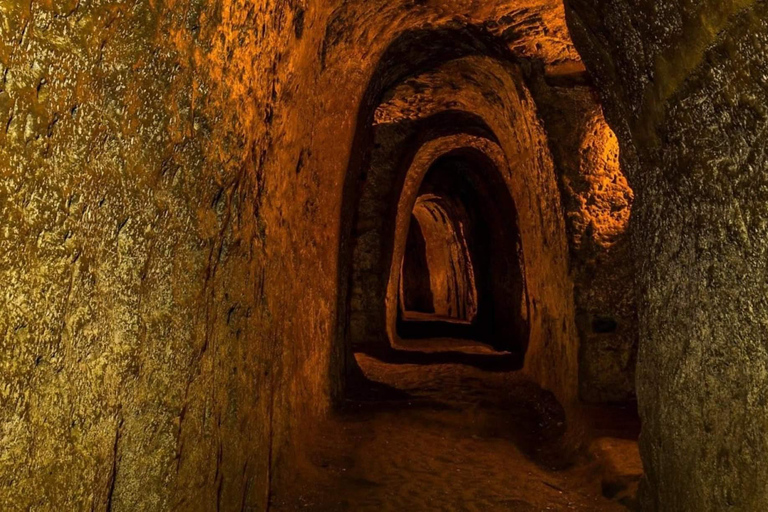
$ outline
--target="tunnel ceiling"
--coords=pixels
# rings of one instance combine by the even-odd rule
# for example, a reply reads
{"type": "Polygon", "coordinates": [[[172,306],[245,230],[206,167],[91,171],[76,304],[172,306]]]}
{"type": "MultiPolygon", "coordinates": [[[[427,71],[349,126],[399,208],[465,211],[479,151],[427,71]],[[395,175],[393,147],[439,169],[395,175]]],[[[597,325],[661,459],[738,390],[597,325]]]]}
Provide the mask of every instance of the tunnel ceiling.
{"type": "Polygon", "coordinates": [[[326,31],[322,55],[329,59],[334,46],[351,42],[354,35],[343,29],[354,27],[366,39],[375,38],[385,30],[389,30],[387,40],[396,39],[400,30],[442,30],[446,29],[484,31],[493,36],[497,45],[507,47],[511,54],[542,61],[553,74],[583,69],[580,58],[572,42],[566,25],[563,4],[559,1],[514,1],[477,3],[469,6],[464,2],[453,0],[436,2],[410,3],[373,2],[346,4],[333,10],[326,31]]]}

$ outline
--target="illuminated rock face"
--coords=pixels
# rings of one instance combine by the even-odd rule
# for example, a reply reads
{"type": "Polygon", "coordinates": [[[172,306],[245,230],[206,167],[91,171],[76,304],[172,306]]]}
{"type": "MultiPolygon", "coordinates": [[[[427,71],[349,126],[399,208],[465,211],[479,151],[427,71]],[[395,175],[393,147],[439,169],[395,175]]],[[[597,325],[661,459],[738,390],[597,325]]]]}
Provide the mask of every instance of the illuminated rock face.
{"type": "Polygon", "coordinates": [[[765,175],[767,9],[764,2],[726,1],[639,3],[569,0],[567,20],[589,72],[588,78],[569,34],[563,3],[548,0],[304,2],[236,0],[102,1],[0,0],[0,503],[21,509],[264,509],[274,489],[300,466],[305,433],[343,395],[353,344],[388,343],[396,324],[399,266],[408,224],[421,177],[438,157],[458,149],[477,152],[494,163],[514,203],[520,246],[519,302],[507,308],[525,325],[525,371],[565,404],[632,399],[638,332],[641,340],[637,383],[644,428],[642,449],[647,471],[645,507],[664,510],[768,509],[764,333],[765,175]]]}
{"type": "Polygon", "coordinates": [[[768,305],[765,300],[766,200],[766,126],[768,122],[768,6],[765,2],[725,1],[637,3],[572,0],[568,19],[574,38],[600,88],[608,118],[622,145],[622,160],[637,199],[633,215],[633,246],[638,264],[640,343],[638,370],[638,396],[643,424],[641,451],[647,471],[642,504],[647,510],[765,510],[768,506],[768,487],[764,484],[768,466],[768,412],[765,397],[768,388],[765,321],[768,305]]]}
{"type": "Polygon", "coordinates": [[[474,265],[467,238],[470,227],[469,215],[461,201],[441,194],[420,194],[414,206],[402,265],[400,290],[400,309],[405,316],[414,313],[426,313],[454,321],[471,323],[477,315],[477,292],[474,265]],[[427,277],[426,290],[412,290],[422,297],[421,304],[413,308],[409,303],[408,283],[427,277]],[[423,253],[425,264],[418,268],[409,268],[410,255],[414,251],[418,254],[423,253]],[[417,233],[416,247],[411,247],[411,229],[417,233]],[[412,281],[405,280],[406,270],[410,270],[412,281]]]}
{"type": "MultiPolygon", "coordinates": [[[[295,18],[299,12],[238,2],[99,2],[2,0],[0,4],[0,280],[0,506],[5,510],[147,510],[237,508],[243,503],[261,508],[266,497],[270,447],[287,431],[286,410],[274,405],[283,385],[291,386],[283,359],[284,339],[275,333],[276,278],[286,270],[271,271],[266,239],[270,215],[265,199],[267,167],[277,168],[272,140],[279,131],[276,104],[289,66],[276,67],[279,51],[297,40],[292,27],[278,27],[277,15],[295,18]]],[[[322,409],[323,394],[318,392],[305,409],[322,409]]]]}
{"type": "Polygon", "coordinates": [[[580,85],[569,87],[551,86],[545,81],[537,81],[533,88],[539,110],[546,127],[554,160],[560,172],[563,205],[569,236],[577,324],[580,338],[580,373],[579,382],[581,398],[590,402],[619,402],[634,396],[638,333],[635,276],[630,244],[631,221],[634,195],[619,165],[619,150],[616,137],[605,121],[602,110],[595,100],[594,91],[591,87],[580,85]]]}

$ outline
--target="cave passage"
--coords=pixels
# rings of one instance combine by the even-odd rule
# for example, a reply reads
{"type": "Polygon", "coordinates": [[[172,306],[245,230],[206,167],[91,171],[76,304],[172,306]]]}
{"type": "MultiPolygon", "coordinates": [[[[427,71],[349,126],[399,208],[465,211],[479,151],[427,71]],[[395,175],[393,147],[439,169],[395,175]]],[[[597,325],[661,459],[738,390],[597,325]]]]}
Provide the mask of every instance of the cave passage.
{"type": "Polygon", "coordinates": [[[477,312],[477,291],[475,285],[475,273],[465,234],[465,223],[456,217],[451,204],[446,204],[446,199],[439,196],[426,194],[419,197],[412,213],[400,278],[400,310],[404,320],[444,320],[459,323],[472,323],[477,312]]]}
{"type": "Polygon", "coordinates": [[[443,156],[433,163],[420,186],[411,217],[402,261],[397,328],[398,342],[404,344],[410,339],[434,339],[447,338],[472,340],[489,345],[501,351],[524,353],[527,342],[527,304],[522,265],[522,250],[514,203],[493,162],[478,153],[457,151],[443,156]]]}
{"type": "Polygon", "coordinates": [[[0,510],[373,511],[768,511],[768,377],[766,274],[768,242],[768,1],[456,0],[0,0],[0,510]]]}
{"type": "Polygon", "coordinates": [[[559,68],[532,80],[486,34],[448,29],[403,34],[385,51],[360,108],[355,144],[349,161],[339,265],[340,332],[346,365],[344,408],[324,429],[313,456],[321,461],[320,484],[304,493],[305,499],[327,508],[431,510],[438,501],[453,511],[465,503],[478,510],[624,510],[634,507],[642,470],[638,450],[639,421],[632,388],[625,390],[615,382],[631,381],[633,344],[632,301],[621,298],[628,311],[615,309],[614,299],[622,293],[606,285],[625,276],[620,260],[632,196],[618,165],[618,147],[582,68],[575,79],[561,76],[559,68]],[[594,318],[620,318],[621,328],[594,331],[594,318]],[[607,270],[603,281],[592,277],[598,265],[607,270]]]}

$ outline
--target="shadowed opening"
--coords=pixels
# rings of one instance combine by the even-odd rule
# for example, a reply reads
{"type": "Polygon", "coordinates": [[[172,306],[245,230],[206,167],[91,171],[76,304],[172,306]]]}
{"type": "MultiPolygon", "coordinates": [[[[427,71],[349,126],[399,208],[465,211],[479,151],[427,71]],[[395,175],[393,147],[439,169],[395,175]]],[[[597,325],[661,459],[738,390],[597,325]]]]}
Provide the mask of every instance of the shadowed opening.
{"type": "Polygon", "coordinates": [[[477,311],[477,293],[472,262],[464,231],[467,226],[466,215],[462,208],[439,196],[427,194],[419,197],[412,213],[400,278],[400,310],[404,320],[444,320],[459,323],[472,323],[477,311]]]}
{"type": "Polygon", "coordinates": [[[412,212],[402,264],[397,325],[398,340],[392,342],[407,344],[408,339],[443,338],[460,338],[488,344],[497,349],[524,355],[527,345],[528,328],[526,296],[522,265],[522,251],[514,202],[495,165],[481,152],[456,150],[436,160],[425,176],[412,212]]]}

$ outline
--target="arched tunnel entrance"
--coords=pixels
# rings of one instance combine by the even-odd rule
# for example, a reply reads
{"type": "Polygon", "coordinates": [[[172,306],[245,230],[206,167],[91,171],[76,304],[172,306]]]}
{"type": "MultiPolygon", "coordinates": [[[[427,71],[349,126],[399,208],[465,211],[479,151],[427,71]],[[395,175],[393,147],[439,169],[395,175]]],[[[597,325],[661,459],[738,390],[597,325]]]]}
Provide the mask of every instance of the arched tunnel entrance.
{"type": "MultiPolygon", "coordinates": [[[[615,199],[611,192],[624,186],[594,120],[603,114],[581,70],[573,78],[559,67],[546,71],[528,69],[493,34],[472,26],[403,33],[384,51],[360,106],[343,196],[339,264],[338,356],[345,362],[344,410],[367,410],[382,422],[366,424],[365,428],[386,430],[385,439],[371,438],[360,451],[372,465],[368,475],[385,472],[406,489],[408,476],[387,471],[384,467],[399,467],[417,451],[438,481],[456,482],[453,473],[462,469],[440,462],[439,445],[461,458],[472,456],[458,448],[469,424],[476,438],[504,440],[504,461],[476,446],[484,455],[474,463],[494,466],[504,478],[486,477],[495,501],[508,492],[505,478],[514,477],[523,489],[547,478],[575,478],[608,511],[618,501],[630,503],[642,471],[637,454],[637,426],[635,405],[622,397],[612,406],[603,390],[617,387],[583,368],[613,368],[619,343],[618,333],[631,331],[633,325],[611,309],[612,298],[589,287],[598,280],[573,277],[594,273],[594,266],[611,263],[611,247],[621,247],[621,223],[599,223],[593,219],[624,218],[631,201],[615,199]],[[568,472],[586,452],[601,465],[585,480],[568,472]],[[617,319],[617,329],[609,333],[587,331],[597,317],[617,319]],[[609,355],[596,356],[586,348],[614,343],[609,355]],[[604,237],[603,226],[610,224],[615,236],[604,237]],[[563,473],[541,474],[541,466],[563,473]],[[578,252],[589,246],[589,261],[578,252]],[[452,439],[450,449],[437,439],[452,439]],[[594,389],[595,405],[586,402],[594,389]],[[569,116],[569,124],[556,116],[569,116]]],[[[532,503],[532,511],[547,507],[541,497],[528,495],[515,503],[532,503]]],[[[392,497],[366,503],[383,507],[392,497]]],[[[413,495],[431,493],[421,486],[413,495]]]]}
{"type": "Polygon", "coordinates": [[[468,226],[467,215],[462,206],[440,195],[424,194],[419,196],[412,212],[400,277],[400,321],[413,322],[420,320],[438,322],[443,321],[461,324],[472,324],[477,314],[477,292],[475,277],[474,261],[468,247],[466,230],[468,226]]]}
{"type": "MultiPolygon", "coordinates": [[[[498,170],[488,157],[476,150],[455,150],[437,159],[428,170],[420,187],[414,204],[403,254],[394,253],[395,262],[401,258],[400,291],[396,335],[399,343],[415,338],[461,338],[485,343],[498,350],[523,354],[528,343],[527,305],[522,258],[522,248],[514,202],[498,170]],[[410,297],[418,298],[426,307],[414,311],[409,302],[410,297]]],[[[396,241],[395,248],[404,247],[396,241]]]]}

